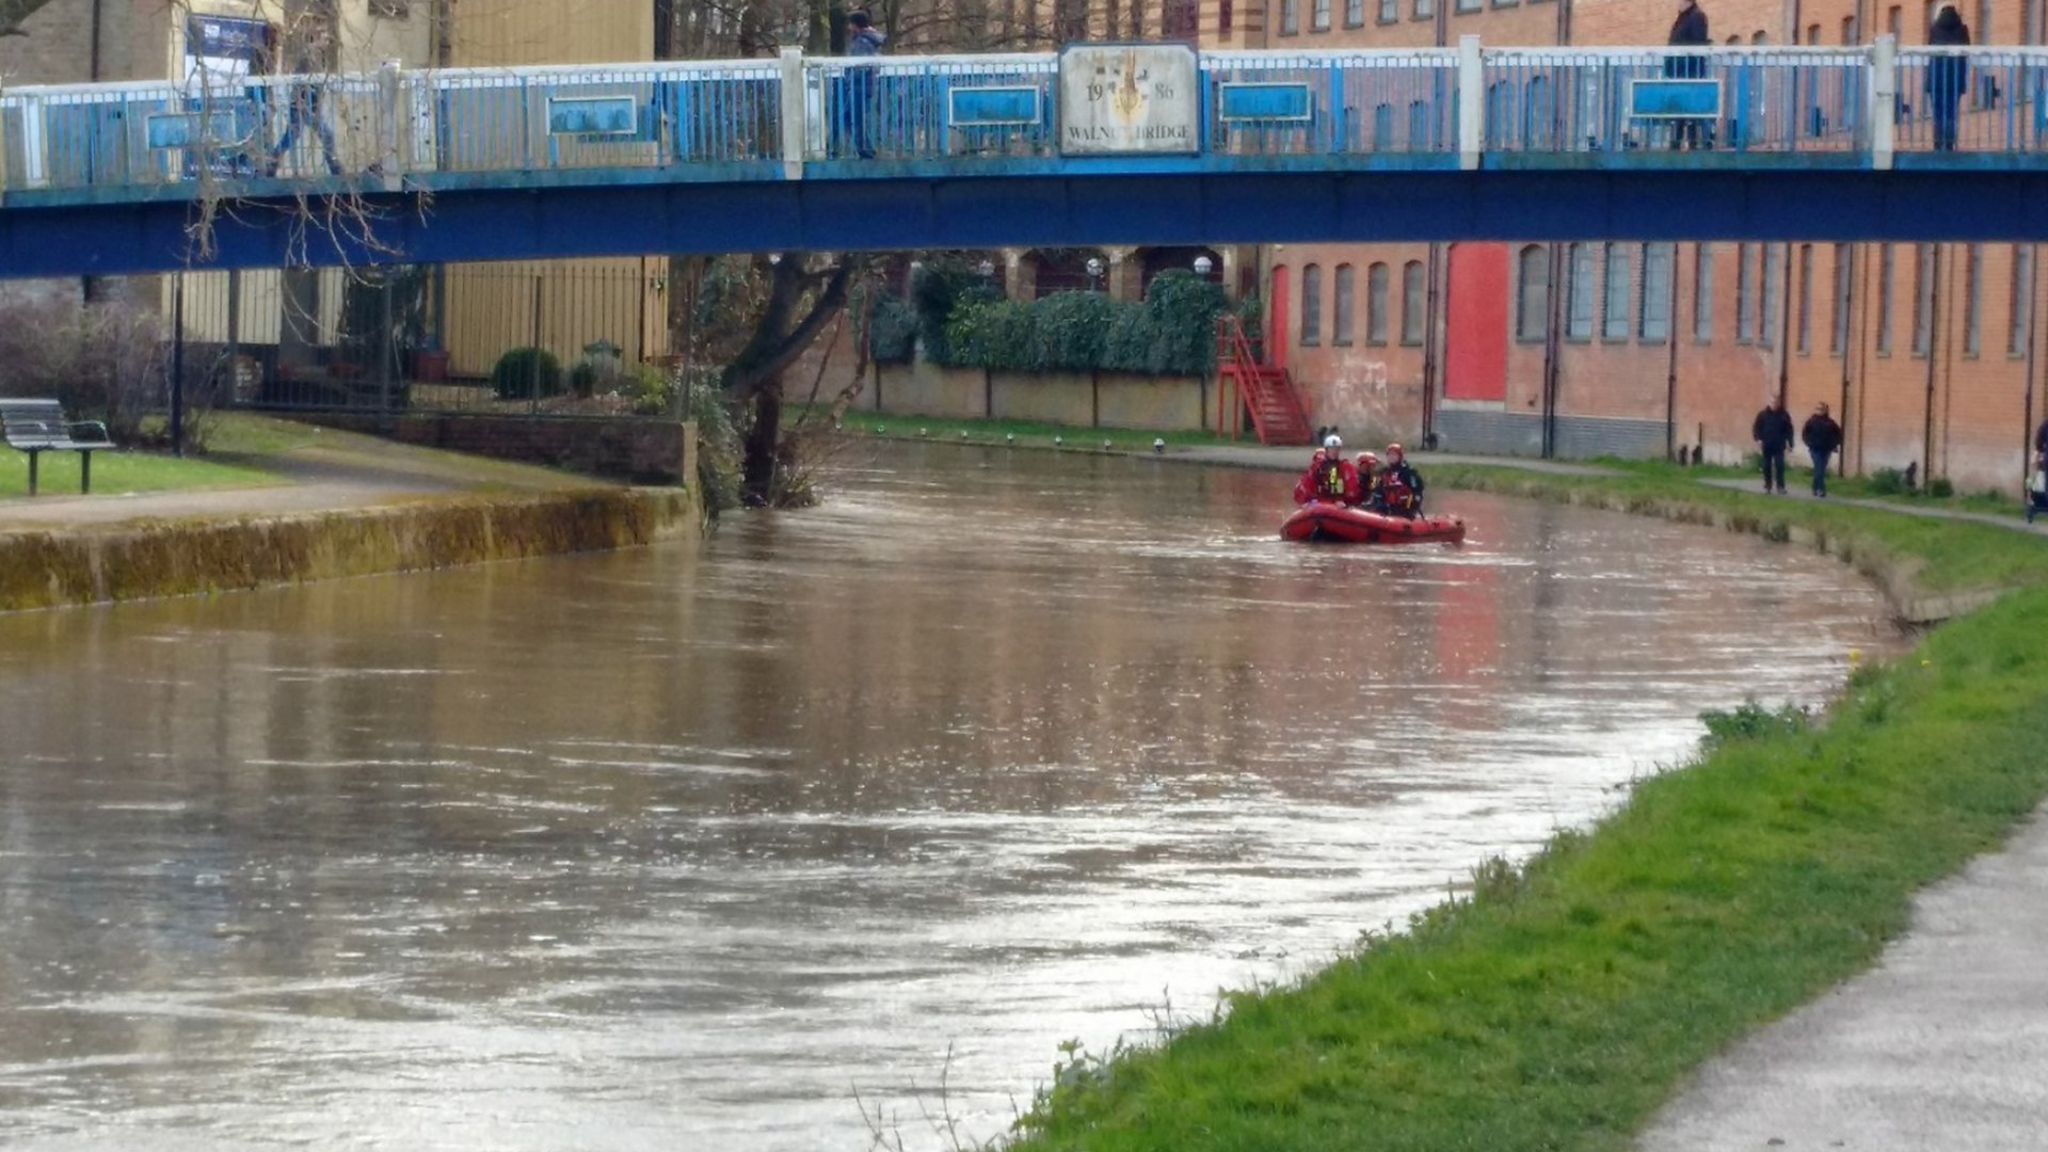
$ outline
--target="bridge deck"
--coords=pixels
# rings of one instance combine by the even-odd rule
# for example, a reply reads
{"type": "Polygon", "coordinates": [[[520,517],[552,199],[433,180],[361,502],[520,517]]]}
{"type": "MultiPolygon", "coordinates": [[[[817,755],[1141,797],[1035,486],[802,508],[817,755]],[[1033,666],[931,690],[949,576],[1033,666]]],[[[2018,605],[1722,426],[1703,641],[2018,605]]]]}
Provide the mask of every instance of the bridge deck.
{"type": "MultiPolygon", "coordinates": [[[[1507,229],[1476,206],[1493,196],[1599,196],[1546,225],[1540,204],[1525,235],[1601,225],[1672,236],[1688,217],[1706,222],[1698,238],[1787,232],[1813,206],[1755,206],[1738,224],[1703,192],[1747,200],[1815,193],[1837,196],[1847,218],[1903,229],[1963,173],[1988,200],[1967,224],[1987,238],[2036,238],[2048,224],[2028,203],[2048,176],[2048,48],[1899,49],[1888,39],[1868,48],[1492,49],[1185,52],[1195,91],[1183,146],[1165,154],[1078,155],[1080,113],[1064,107],[1059,54],[713,61],[300,76],[198,76],[187,82],[16,88],[0,93],[0,275],[48,274],[54,261],[79,271],[178,265],[196,254],[165,252],[166,209],[230,200],[259,204],[345,196],[399,215],[432,195],[437,228],[496,215],[515,222],[543,208],[502,203],[511,192],[560,203],[558,214],[623,208],[717,214],[736,201],[772,217],[870,209],[918,220],[969,190],[987,204],[1041,211],[1105,195],[1165,194],[1174,205],[1200,201],[1197,217],[1153,218],[1146,235],[1107,236],[1084,220],[1046,240],[1032,222],[958,218],[894,236],[890,243],[1155,241],[1165,233],[1205,240],[1282,238],[1241,227],[1269,216],[1248,198],[1279,195],[1283,220],[1398,208],[1413,218],[1320,229],[1322,239],[1493,234],[1507,229]],[[31,222],[74,246],[98,224],[132,238],[59,254],[23,235],[31,222]],[[1661,198],[1664,216],[1607,205],[1631,195],[1661,198]],[[1376,193],[1378,186],[1408,188],[1399,207],[1376,193]],[[1191,194],[1167,194],[1165,180],[1187,181],[1191,194]],[[1451,196],[1450,205],[1416,204],[1423,194],[1451,196]]],[[[689,242],[681,251],[812,244],[814,228],[747,227],[689,242]]],[[[277,259],[264,224],[234,221],[249,243],[226,239],[214,260],[277,259]]],[[[527,244],[505,254],[582,255],[589,240],[527,244]]],[[[370,248],[301,253],[306,260],[397,258],[370,248]]],[[[440,250],[477,257],[487,238],[441,237],[440,250]]]]}

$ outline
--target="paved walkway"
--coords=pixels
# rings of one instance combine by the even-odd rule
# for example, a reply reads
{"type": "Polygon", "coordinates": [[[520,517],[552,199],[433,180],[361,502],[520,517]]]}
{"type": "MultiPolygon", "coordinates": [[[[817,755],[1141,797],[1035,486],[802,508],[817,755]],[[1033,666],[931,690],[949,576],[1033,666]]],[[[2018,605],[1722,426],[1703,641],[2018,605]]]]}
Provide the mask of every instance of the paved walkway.
{"type": "MultiPolygon", "coordinates": [[[[1915,517],[1977,523],[2038,535],[2048,535],[2048,520],[2038,520],[2030,525],[2023,517],[1998,515],[1957,509],[1920,506],[1893,501],[1832,496],[1827,498],[1832,503],[1879,510],[1915,517]]],[[[1736,491],[1761,493],[1758,482],[1725,478],[1711,478],[1700,481],[1710,486],[1736,491]]],[[[1780,499],[1811,501],[1819,500],[1806,488],[1790,488],[1780,499]]]]}
{"type": "Polygon", "coordinates": [[[1744,1042],[1713,1062],[1638,1143],[1643,1152],[1834,1152],[2031,1152],[2048,1146],[2048,916],[2043,913],[2042,893],[2048,892],[2048,809],[2042,811],[1999,853],[1978,859],[1957,877],[1927,889],[1917,900],[1912,930],[1888,949],[1878,967],[1744,1042]]]}

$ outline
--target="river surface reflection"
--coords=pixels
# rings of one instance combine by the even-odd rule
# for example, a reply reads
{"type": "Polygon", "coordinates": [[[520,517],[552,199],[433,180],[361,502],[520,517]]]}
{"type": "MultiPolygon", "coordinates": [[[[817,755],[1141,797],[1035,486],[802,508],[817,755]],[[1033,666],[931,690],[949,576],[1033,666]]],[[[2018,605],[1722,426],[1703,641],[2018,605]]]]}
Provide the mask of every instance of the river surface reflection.
{"type": "Polygon", "coordinates": [[[1828,560],[1738,537],[1600,513],[1444,493],[1473,522],[1473,545],[1400,552],[1301,548],[1273,538],[1291,477],[937,446],[881,451],[848,464],[826,509],[737,519],[704,543],[224,597],[0,618],[0,1143],[32,1149],[797,1149],[866,1147],[854,1094],[900,1117],[909,1147],[935,1146],[916,1103],[950,1058],[949,1104],[976,1137],[1000,1130],[1070,1037],[1097,1049],[1146,1029],[1153,1006],[1205,1014],[1218,987],[1290,974],[1433,900],[1489,853],[1518,854],[1619,801],[1619,784],[1687,753],[1702,709],[1756,697],[1815,701],[1839,683],[1848,649],[1883,644],[1877,597],[1828,560]]]}

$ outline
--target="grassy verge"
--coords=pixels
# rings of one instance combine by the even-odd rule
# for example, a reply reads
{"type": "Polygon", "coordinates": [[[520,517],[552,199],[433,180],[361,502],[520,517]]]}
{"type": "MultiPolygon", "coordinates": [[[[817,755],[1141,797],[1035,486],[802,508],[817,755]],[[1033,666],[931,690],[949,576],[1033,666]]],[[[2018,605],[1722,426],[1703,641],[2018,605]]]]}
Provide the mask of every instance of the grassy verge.
{"type": "Polygon", "coordinates": [[[1804,539],[1833,552],[1878,579],[1907,581],[1918,594],[1943,595],[2024,587],[2048,581],[2048,546],[2037,538],[1996,526],[1893,514],[1884,510],[1813,501],[1795,501],[1699,484],[1695,473],[1662,465],[1621,470],[1609,476],[1583,477],[1541,474],[1500,466],[1425,463],[1429,480],[1434,487],[1476,489],[1508,495],[1601,504],[1626,510],[1721,525],[1779,540],[1804,539]]]}
{"type": "MultiPolygon", "coordinates": [[[[954,420],[914,416],[898,416],[856,411],[847,413],[842,430],[851,435],[889,439],[960,441],[970,443],[1015,443],[1036,447],[1052,447],[1056,438],[1069,447],[1102,449],[1106,441],[1113,451],[1148,450],[1157,438],[1171,445],[1224,444],[1230,441],[1206,432],[1168,432],[1080,427],[1019,421],[985,420],[954,420]]],[[[828,413],[821,407],[810,411],[812,421],[825,419],[828,413]]]]}
{"type": "MultiPolygon", "coordinates": [[[[1898,507],[1965,512],[2023,518],[2024,507],[2019,497],[1995,492],[1958,492],[1940,498],[1921,492],[1898,492],[1866,476],[1829,476],[1828,489],[1833,497],[1878,500],[1898,507]]],[[[1759,470],[1708,465],[1687,470],[1662,461],[1602,459],[1600,465],[1615,470],[1648,475],[1675,474],[1700,479],[1728,480],[1760,484],[1759,470]]],[[[1800,467],[1795,460],[1787,469],[1787,488],[1803,491],[1811,488],[1811,467],[1800,467]]]]}
{"type": "MultiPolygon", "coordinates": [[[[279,482],[275,477],[245,463],[214,460],[196,456],[181,459],[163,453],[109,450],[92,454],[93,494],[105,495],[194,489],[262,486],[279,482]]],[[[81,462],[76,452],[43,452],[38,468],[39,492],[44,496],[75,495],[79,493],[81,462]]],[[[27,496],[28,459],[25,454],[0,449],[0,498],[27,496]]]]}
{"type": "Polygon", "coordinates": [[[1565,833],[1519,872],[1495,861],[1477,870],[1469,896],[1419,917],[1404,935],[1367,940],[1351,957],[1293,987],[1235,996],[1227,1019],[1186,1031],[1159,1049],[1069,1063],[1021,1124],[1021,1149],[1623,1149],[1692,1070],[1730,1043],[1866,967],[1908,922],[1911,894],[1992,846],[2048,792],[2048,649],[2048,544],[2004,529],[1912,519],[1871,510],[1771,501],[1654,473],[1587,480],[1443,465],[1431,473],[1442,484],[1695,515],[1768,534],[1824,533],[1917,566],[1919,578],[1954,589],[1994,582],[2032,585],[1931,633],[1908,659],[1859,673],[1821,730],[1767,724],[1718,744],[1684,769],[1641,782],[1624,809],[1587,834],[1565,833]]]}

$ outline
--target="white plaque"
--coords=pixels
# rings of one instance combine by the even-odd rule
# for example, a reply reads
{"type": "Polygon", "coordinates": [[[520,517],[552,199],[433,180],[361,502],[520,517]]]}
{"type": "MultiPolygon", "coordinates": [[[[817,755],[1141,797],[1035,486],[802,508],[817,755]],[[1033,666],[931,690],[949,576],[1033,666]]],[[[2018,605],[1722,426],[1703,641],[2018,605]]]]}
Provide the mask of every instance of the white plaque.
{"type": "Polygon", "coordinates": [[[1066,48],[1060,56],[1060,150],[1067,155],[1148,154],[1192,154],[1200,151],[1197,56],[1187,44],[1153,45],[1077,45],[1066,48]]]}

